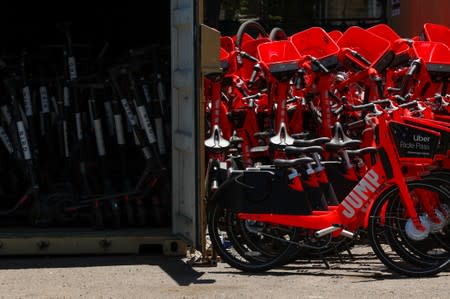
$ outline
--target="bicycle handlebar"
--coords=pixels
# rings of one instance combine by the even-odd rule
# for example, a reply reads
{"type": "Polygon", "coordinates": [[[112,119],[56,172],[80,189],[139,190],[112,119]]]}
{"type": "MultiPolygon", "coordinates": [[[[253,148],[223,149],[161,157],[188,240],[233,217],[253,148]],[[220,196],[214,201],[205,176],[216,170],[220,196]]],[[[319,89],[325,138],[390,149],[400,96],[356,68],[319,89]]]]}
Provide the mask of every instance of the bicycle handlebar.
{"type": "Polygon", "coordinates": [[[408,102],[408,98],[410,98],[406,96],[404,97],[400,95],[394,95],[395,100],[399,103],[406,103],[408,102]]]}
{"type": "Polygon", "coordinates": [[[406,38],[402,38],[395,40],[392,44],[391,48],[393,49],[391,50],[397,51],[402,46],[406,44],[409,47],[411,47],[414,42],[412,39],[406,38]]]}
{"type": "Polygon", "coordinates": [[[418,58],[411,63],[411,65],[406,74],[406,76],[410,77],[414,75],[414,74],[418,72],[421,65],[421,62],[418,58]]]}
{"type": "Polygon", "coordinates": [[[256,93],[256,94],[248,96],[242,97],[242,100],[259,99],[258,98],[262,97],[262,94],[260,93],[256,93]]]}
{"type": "Polygon", "coordinates": [[[319,60],[314,57],[311,56],[310,59],[312,64],[314,65],[320,70],[325,73],[329,73],[329,71],[319,60]]]}
{"type": "Polygon", "coordinates": [[[356,51],[350,48],[342,48],[343,51],[348,53],[356,59],[358,60],[367,66],[370,66],[371,64],[371,62],[359,53],[356,51]]]}
{"type": "Polygon", "coordinates": [[[349,130],[362,127],[366,126],[365,125],[365,121],[366,120],[362,119],[360,120],[346,124],[343,126],[347,129],[351,129],[349,130]]]}
{"type": "Polygon", "coordinates": [[[391,100],[389,99],[379,99],[381,100],[372,101],[371,103],[378,105],[385,106],[391,106],[392,108],[392,104],[393,104],[391,100]]]}
{"type": "Polygon", "coordinates": [[[267,36],[267,34],[265,30],[260,24],[253,20],[248,20],[240,25],[240,26],[237,33],[236,44],[237,49],[240,49],[242,41],[243,35],[248,29],[256,29],[258,32],[264,36],[267,36]]]}
{"type": "Polygon", "coordinates": [[[404,103],[399,105],[399,107],[404,108],[408,108],[417,107],[419,103],[416,101],[412,101],[410,102],[404,103]]]}
{"type": "Polygon", "coordinates": [[[272,41],[285,40],[287,39],[287,35],[285,31],[282,29],[278,27],[274,27],[271,31],[269,35],[269,39],[272,41]]]}
{"type": "Polygon", "coordinates": [[[240,55],[244,58],[246,58],[252,61],[253,62],[257,63],[260,61],[257,58],[243,51],[239,51],[240,55]]]}
{"type": "Polygon", "coordinates": [[[372,63],[356,51],[355,50],[351,50],[350,52],[352,56],[356,58],[369,66],[372,63]]]}
{"type": "Polygon", "coordinates": [[[352,105],[350,106],[353,111],[364,111],[377,112],[376,107],[377,106],[373,103],[367,103],[369,104],[356,105],[352,105]]]}

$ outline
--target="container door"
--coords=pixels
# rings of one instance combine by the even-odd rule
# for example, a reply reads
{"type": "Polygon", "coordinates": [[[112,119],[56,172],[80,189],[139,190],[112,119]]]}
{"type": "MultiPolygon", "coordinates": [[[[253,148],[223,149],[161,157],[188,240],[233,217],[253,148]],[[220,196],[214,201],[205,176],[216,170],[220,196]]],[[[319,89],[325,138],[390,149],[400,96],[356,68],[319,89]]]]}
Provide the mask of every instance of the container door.
{"type": "Polygon", "coordinates": [[[197,44],[195,31],[197,20],[195,0],[171,0],[171,41],[172,103],[172,158],[173,232],[182,237],[196,247],[198,241],[197,218],[199,191],[198,146],[198,108],[199,104],[196,98],[198,91],[196,75],[197,71],[196,67],[198,58],[195,49],[197,44]]]}

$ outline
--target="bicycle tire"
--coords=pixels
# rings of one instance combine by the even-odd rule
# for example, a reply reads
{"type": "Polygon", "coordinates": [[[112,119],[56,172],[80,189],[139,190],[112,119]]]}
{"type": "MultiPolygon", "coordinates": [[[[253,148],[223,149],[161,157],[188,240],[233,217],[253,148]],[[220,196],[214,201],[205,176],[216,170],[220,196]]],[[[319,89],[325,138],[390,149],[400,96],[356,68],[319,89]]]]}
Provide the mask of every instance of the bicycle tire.
{"type": "MultiPolygon", "coordinates": [[[[449,194],[450,194],[450,172],[449,172],[445,170],[439,170],[435,172],[433,172],[422,179],[427,180],[432,180],[438,187],[443,189],[443,190],[449,194]]],[[[450,227],[447,226],[445,229],[446,234],[445,237],[434,235],[435,239],[448,251],[450,252],[450,227]]],[[[447,212],[450,213],[450,206],[447,206],[447,212]]]]}
{"type": "MultiPolygon", "coordinates": [[[[208,232],[214,248],[222,259],[226,263],[235,268],[245,272],[263,272],[283,265],[291,260],[291,256],[295,251],[297,246],[290,242],[286,241],[286,246],[282,248],[279,253],[270,256],[258,251],[258,248],[254,248],[252,242],[248,242],[245,237],[239,230],[243,226],[237,226],[235,214],[229,210],[221,207],[218,203],[209,208],[208,219],[208,232]]],[[[289,241],[296,242],[298,239],[298,230],[294,228],[291,233],[289,241]]]]}
{"type": "MultiPolygon", "coordinates": [[[[386,236],[387,241],[396,252],[404,259],[409,262],[419,266],[423,265],[427,265],[437,260],[448,257],[448,246],[444,246],[445,244],[436,239],[437,234],[436,233],[432,235],[433,239],[429,239],[421,241],[416,241],[412,242],[402,230],[392,229],[394,225],[398,227],[398,224],[392,223],[394,224],[387,225],[386,236]],[[430,255],[426,253],[436,248],[444,249],[442,253],[438,255],[430,255]]],[[[426,183],[435,184],[432,180],[426,183]]],[[[410,191],[414,193],[414,190],[410,191]]]]}
{"type": "MultiPolygon", "coordinates": [[[[370,212],[368,231],[368,238],[373,251],[386,267],[400,274],[412,277],[434,276],[447,268],[450,263],[450,257],[448,254],[437,258],[431,258],[430,254],[428,256],[417,247],[412,240],[408,240],[405,232],[401,230],[403,227],[405,219],[400,217],[404,211],[403,204],[398,195],[398,187],[393,187],[378,198],[370,212]],[[394,229],[401,233],[392,238],[394,229]]],[[[449,195],[435,186],[429,181],[421,181],[408,182],[408,188],[426,188],[442,194],[442,199],[448,202],[450,199],[449,195]]]]}

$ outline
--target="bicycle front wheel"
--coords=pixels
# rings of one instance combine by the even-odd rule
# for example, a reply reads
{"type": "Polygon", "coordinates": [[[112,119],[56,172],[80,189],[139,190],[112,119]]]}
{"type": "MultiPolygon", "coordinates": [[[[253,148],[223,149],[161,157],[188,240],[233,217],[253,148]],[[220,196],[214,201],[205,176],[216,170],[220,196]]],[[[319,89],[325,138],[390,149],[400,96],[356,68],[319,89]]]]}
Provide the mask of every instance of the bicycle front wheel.
{"type": "Polygon", "coordinates": [[[429,233],[416,238],[408,231],[407,225],[409,220],[403,203],[400,198],[398,188],[393,188],[383,194],[374,205],[370,212],[368,231],[369,241],[373,250],[380,260],[390,269],[400,274],[415,277],[429,276],[437,274],[446,268],[450,262],[450,255],[447,249],[449,247],[441,240],[448,240],[448,233],[449,217],[447,209],[450,199],[449,194],[437,184],[430,180],[423,180],[408,183],[408,188],[413,199],[416,210],[422,221],[430,223],[429,217],[430,205],[435,212],[445,217],[439,225],[434,227],[429,233]],[[429,196],[424,198],[424,193],[429,196]]]}

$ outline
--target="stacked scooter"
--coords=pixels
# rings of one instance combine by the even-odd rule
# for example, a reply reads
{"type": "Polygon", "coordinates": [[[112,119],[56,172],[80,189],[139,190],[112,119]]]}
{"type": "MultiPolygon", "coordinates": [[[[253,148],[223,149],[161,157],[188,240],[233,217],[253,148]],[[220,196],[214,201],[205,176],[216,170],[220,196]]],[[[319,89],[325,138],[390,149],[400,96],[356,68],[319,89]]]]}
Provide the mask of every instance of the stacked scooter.
{"type": "Polygon", "coordinates": [[[265,271],[300,258],[322,258],[348,250],[364,231],[375,254],[391,270],[407,276],[434,276],[450,264],[450,188],[450,96],[447,92],[450,73],[450,29],[436,24],[425,24],[419,36],[403,39],[387,25],[377,25],[367,29],[354,26],[343,32],[327,32],[317,26],[288,36],[281,28],[274,28],[269,34],[254,20],[242,24],[235,36],[221,38],[220,58],[223,71],[205,77],[206,118],[208,122],[205,144],[207,154],[206,191],[208,207],[208,232],[215,248],[223,260],[243,271],[265,271]]]}
{"type": "Polygon", "coordinates": [[[73,43],[69,23],[58,24],[62,45],[42,45],[2,58],[0,89],[1,102],[0,151],[2,184],[0,184],[2,225],[34,225],[48,227],[78,227],[111,228],[142,226],[170,226],[169,137],[169,102],[166,96],[165,84],[168,79],[166,71],[168,52],[158,45],[128,51],[120,57],[110,57],[107,43],[97,56],[83,54],[92,52],[90,45],[73,43]]]}

